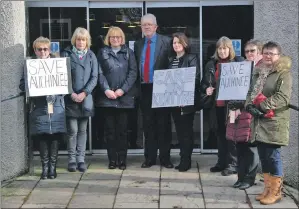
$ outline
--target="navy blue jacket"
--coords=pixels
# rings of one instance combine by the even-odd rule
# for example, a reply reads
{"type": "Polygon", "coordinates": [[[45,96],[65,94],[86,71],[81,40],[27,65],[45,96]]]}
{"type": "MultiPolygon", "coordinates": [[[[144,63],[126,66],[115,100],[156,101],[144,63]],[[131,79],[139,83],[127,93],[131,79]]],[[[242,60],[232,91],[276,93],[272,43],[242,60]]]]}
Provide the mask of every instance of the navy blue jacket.
{"type": "MultiPolygon", "coordinates": [[[[29,98],[29,104],[30,108],[29,113],[29,131],[30,135],[44,134],[65,133],[66,131],[65,110],[64,99],[64,95],[56,95],[55,100],[53,106],[53,114],[48,115],[48,107],[47,103],[46,96],[32,97],[29,98]]],[[[19,87],[21,91],[25,91],[25,83],[24,72],[20,82],[19,87]]],[[[53,58],[55,57],[50,56],[53,58]]]]}
{"type": "Polygon", "coordinates": [[[111,47],[107,46],[101,49],[100,53],[98,54],[99,68],[99,78],[98,80],[100,88],[97,95],[96,106],[101,107],[129,108],[135,108],[135,98],[137,95],[136,78],[137,80],[137,66],[134,54],[132,50],[125,45],[123,45],[118,53],[116,54],[113,52],[111,47]],[[108,89],[113,90],[121,89],[124,91],[124,95],[114,100],[107,98],[104,92],[108,89]]]}

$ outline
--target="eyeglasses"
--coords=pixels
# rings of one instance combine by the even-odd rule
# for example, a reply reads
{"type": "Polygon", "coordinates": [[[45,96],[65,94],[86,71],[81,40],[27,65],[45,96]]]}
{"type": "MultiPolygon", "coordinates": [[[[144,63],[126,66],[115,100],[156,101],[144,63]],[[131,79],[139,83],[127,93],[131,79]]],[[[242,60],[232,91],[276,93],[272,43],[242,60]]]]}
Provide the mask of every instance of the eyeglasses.
{"type": "Polygon", "coordinates": [[[120,39],[122,37],[120,36],[111,36],[108,38],[113,39],[120,39]]]}
{"type": "Polygon", "coordinates": [[[251,49],[249,50],[245,50],[245,52],[246,54],[250,52],[250,53],[254,53],[256,50],[257,49],[251,49]]]}
{"type": "Polygon", "coordinates": [[[275,53],[269,52],[264,52],[263,55],[265,56],[269,56],[273,57],[275,55],[280,55],[275,53]]]}
{"type": "Polygon", "coordinates": [[[49,50],[48,48],[37,48],[37,51],[42,52],[40,51],[45,51],[45,52],[49,50]]]}
{"type": "Polygon", "coordinates": [[[147,24],[141,24],[141,27],[147,27],[147,26],[151,27],[155,25],[156,24],[145,23],[147,24]]]}

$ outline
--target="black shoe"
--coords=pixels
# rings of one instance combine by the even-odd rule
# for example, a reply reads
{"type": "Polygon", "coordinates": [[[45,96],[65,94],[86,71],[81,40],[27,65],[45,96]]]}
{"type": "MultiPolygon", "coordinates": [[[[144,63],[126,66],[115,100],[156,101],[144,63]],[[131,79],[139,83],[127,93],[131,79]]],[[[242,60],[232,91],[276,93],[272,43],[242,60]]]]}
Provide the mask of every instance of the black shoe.
{"type": "Polygon", "coordinates": [[[175,170],[178,170],[181,164],[181,163],[173,168],[177,169],[175,170]]]}
{"type": "Polygon", "coordinates": [[[184,172],[188,171],[191,167],[191,162],[187,163],[189,162],[185,163],[181,164],[181,165],[178,170],[180,171],[178,172],[184,172]]]}
{"type": "Polygon", "coordinates": [[[253,184],[248,183],[246,182],[242,182],[240,186],[239,187],[240,190],[244,190],[250,188],[253,184]]]}
{"type": "Polygon", "coordinates": [[[117,161],[110,161],[108,167],[110,169],[115,169],[117,167],[116,162],[117,161]]]}
{"type": "Polygon", "coordinates": [[[222,176],[229,176],[237,173],[238,172],[227,169],[224,169],[221,173],[222,176]]]}
{"type": "Polygon", "coordinates": [[[166,168],[170,168],[169,169],[174,167],[174,166],[170,160],[162,160],[161,159],[160,164],[166,168]]]}
{"type": "Polygon", "coordinates": [[[121,170],[125,170],[126,168],[126,163],[124,161],[120,161],[118,166],[119,166],[120,171],[121,170]]]}
{"type": "Polygon", "coordinates": [[[75,162],[73,163],[69,163],[68,166],[68,171],[71,172],[76,172],[76,170],[77,166],[75,162]]]}
{"type": "Polygon", "coordinates": [[[156,165],[156,162],[154,161],[146,160],[141,166],[141,168],[148,168],[154,165],[156,165]]]}
{"type": "Polygon", "coordinates": [[[243,183],[238,180],[233,186],[235,188],[239,188],[242,184],[243,183]]]}
{"type": "Polygon", "coordinates": [[[215,165],[215,166],[210,168],[210,172],[220,172],[224,170],[225,169],[217,165],[215,165]]]}
{"type": "Polygon", "coordinates": [[[85,172],[87,170],[86,165],[84,162],[79,162],[78,165],[78,170],[81,172],[85,172]]]}

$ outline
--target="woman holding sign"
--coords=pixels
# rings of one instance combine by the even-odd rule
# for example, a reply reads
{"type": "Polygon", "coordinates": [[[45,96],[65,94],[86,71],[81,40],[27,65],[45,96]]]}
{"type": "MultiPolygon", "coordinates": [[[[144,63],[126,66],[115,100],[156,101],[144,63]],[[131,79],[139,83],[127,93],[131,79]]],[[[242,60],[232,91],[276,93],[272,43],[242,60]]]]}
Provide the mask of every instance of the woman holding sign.
{"type": "MultiPolygon", "coordinates": [[[[49,95],[47,96],[42,96],[30,97],[29,100],[30,109],[29,116],[29,131],[34,140],[38,140],[40,145],[39,151],[42,164],[42,170],[41,179],[46,179],[48,178],[53,179],[57,177],[56,168],[58,153],[59,141],[63,139],[65,131],[66,133],[64,99],[62,95],[49,95]]],[[[44,59],[55,58],[50,53],[50,41],[48,38],[40,37],[33,42],[33,48],[37,59],[44,59]]],[[[19,88],[23,91],[25,91],[25,77],[23,76],[20,82],[19,88]]]]}
{"type": "Polygon", "coordinates": [[[127,138],[128,110],[129,110],[135,107],[135,98],[137,95],[137,89],[135,83],[137,76],[137,65],[133,51],[125,45],[125,36],[122,30],[118,27],[111,27],[108,31],[105,40],[106,46],[100,50],[98,58],[100,63],[99,74],[99,83],[100,89],[96,104],[100,108],[104,115],[105,131],[105,135],[107,142],[107,149],[109,162],[108,169],[115,169],[117,165],[119,169],[123,170],[126,169],[127,146],[128,144],[127,138]]]}
{"type": "MultiPolygon", "coordinates": [[[[191,157],[193,149],[193,125],[195,110],[194,106],[184,106],[180,107],[176,107],[172,108],[171,112],[175,125],[180,147],[180,155],[181,157],[179,165],[174,168],[177,169],[181,172],[185,172],[191,168],[191,157]]],[[[172,43],[173,47],[173,55],[170,59],[169,65],[169,69],[182,68],[192,67],[196,67],[196,76],[195,89],[198,89],[200,82],[200,76],[199,72],[197,59],[196,55],[188,53],[190,48],[187,37],[184,33],[173,33],[173,39],[172,43]]]]}
{"type": "Polygon", "coordinates": [[[218,160],[215,166],[210,169],[211,172],[220,172],[224,176],[235,174],[237,171],[237,163],[236,144],[235,142],[226,140],[226,129],[227,107],[227,102],[215,99],[217,92],[216,85],[219,80],[220,73],[219,64],[222,63],[235,62],[239,62],[244,60],[244,58],[235,56],[235,53],[232,42],[228,37],[223,36],[217,41],[216,46],[216,50],[210,61],[206,65],[204,70],[204,74],[202,79],[200,88],[202,96],[206,98],[211,98],[209,104],[205,104],[206,107],[211,108],[212,113],[216,113],[217,127],[217,138],[218,156],[218,160]]]}
{"type": "Polygon", "coordinates": [[[71,40],[72,46],[66,48],[62,54],[63,57],[70,57],[71,63],[71,72],[73,93],[69,95],[65,96],[67,123],[68,151],[69,158],[68,167],[68,171],[75,172],[77,168],[81,172],[85,172],[86,168],[85,161],[85,155],[87,136],[86,132],[87,128],[88,118],[93,115],[94,111],[92,94],[91,94],[96,85],[98,76],[98,63],[95,54],[90,50],[91,42],[91,38],[89,32],[84,28],[79,27],[75,31],[71,40]]]}
{"type": "Polygon", "coordinates": [[[289,57],[281,55],[282,51],[281,46],[277,43],[270,41],[263,46],[262,53],[263,57],[262,64],[255,69],[245,105],[246,109],[254,118],[251,123],[252,142],[256,142],[259,156],[260,157],[265,186],[263,193],[257,196],[256,200],[263,204],[273,204],[281,200],[282,196],[281,192],[283,180],[283,169],[281,155],[281,146],[286,146],[289,142],[289,133],[290,113],[289,106],[292,88],[291,61],[289,57]]]}
{"type": "MultiPolygon", "coordinates": [[[[258,167],[259,160],[258,155],[257,148],[255,143],[249,143],[250,137],[250,123],[253,117],[244,109],[245,101],[230,101],[228,104],[228,109],[230,110],[229,119],[231,119],[227,122],[226,137],[229,140],[236,141],[237,150],[238,168],[237,170],[238,174],[238,178],[237,182],[233,186],[234,188],[238,188],[242,190],[246,189],[250,187],[254,184],[258,167]]],[[[249,40],[245,45],[244,50],[245,52],[246,60],[253,61],[256,67],[260,65],[262,61],[262,43],[256,40],[249,40]]]]}

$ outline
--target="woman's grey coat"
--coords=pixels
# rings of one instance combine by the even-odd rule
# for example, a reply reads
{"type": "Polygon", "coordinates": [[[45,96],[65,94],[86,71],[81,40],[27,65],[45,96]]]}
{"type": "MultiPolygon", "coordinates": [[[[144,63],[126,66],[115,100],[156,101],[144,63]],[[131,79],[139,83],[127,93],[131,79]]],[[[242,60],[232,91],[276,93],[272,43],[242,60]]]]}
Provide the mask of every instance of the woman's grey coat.
{"type": "Polygon", "coordinates": [[[66,112],[66,117],[74,117],[76,118],[93,116],[94,112],[92,95],[91,94],[97,83],[98,75],[98,64],[97,59],[94,53],[89,49],[85,55],[82,62],[77,55],[73,52],[71,47],[67,47],[61,54],[62,57],[70,57],[71,65],[72,87],[74,93],[78,94],[82,92],[86,92],[87,96],[83,102],[81,103],[74,102],[71,98],[71,94],[65,96],[66,112]]]}

